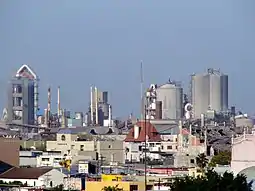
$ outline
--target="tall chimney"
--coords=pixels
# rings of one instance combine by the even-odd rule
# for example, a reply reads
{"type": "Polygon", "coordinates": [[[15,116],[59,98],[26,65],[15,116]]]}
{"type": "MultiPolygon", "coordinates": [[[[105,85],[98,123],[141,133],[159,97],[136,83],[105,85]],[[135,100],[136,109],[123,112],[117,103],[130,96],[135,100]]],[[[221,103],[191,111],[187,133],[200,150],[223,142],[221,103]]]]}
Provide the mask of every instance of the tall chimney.
{"type": "Polygon", "coordinates": [[[95,109],[96,121],[96,125],[98,125],[98,90],[96,86],[95,89],[95,107],[96,111],[95,109]]]}
{"type": "Polygon", "coordinates": [[[112,127],[112,109],[110,103],[109,106],[109,122],[108,126],[111,127],[112,127]]]}
{"type": "Polygon", "coordinates": [[[90,105],[91,117],[90,115],[91,119],[91,125],[95,124],[94,123],[94,115],[93,117],[94,109],[94,104],[93,106],[94,99],[94,97],[93,94],[94,96],[93,92],[93,88],[91,85],[90,91],[90,95],[91,93],[90,98],[91,99],[90,103],[91,101],[90,105]]]}
{"type": "Polygon", "coordinates": [[[46,126],[47,128],[48,126],[48,109],[45,109],[44,112],[44,123],[46,126]]]}
{"type": "Polygon", "coordinates": [[[49,86],[48,91],[48,108],[47,106],[48,114],[48,121],[50,117],[51,107],[51,89],[49,86]]]}
{"type": "Polygon", "coordinates": [[[60,86],[58,86],[57,93],[57,110],[58,118],[60,118],[61,111],[60,100],[60,86]]]}

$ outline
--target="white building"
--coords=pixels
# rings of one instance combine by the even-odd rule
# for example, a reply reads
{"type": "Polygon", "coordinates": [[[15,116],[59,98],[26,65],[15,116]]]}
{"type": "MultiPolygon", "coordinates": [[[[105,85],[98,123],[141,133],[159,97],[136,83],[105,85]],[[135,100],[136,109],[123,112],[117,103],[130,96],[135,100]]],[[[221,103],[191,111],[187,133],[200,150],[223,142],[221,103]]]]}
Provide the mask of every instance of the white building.
{"type": "Polygon", "coordinates": [[[56,169],[48,168],[13,168],[5,172],[0,175],[0,180],[1,180],[8,183],[9,182],[17,181],[22,182],[25,186],[38,188],[51,187],[55,187],[59,185],[63,184],[63,181],[66,176],[66,175],[56,169]]]}
{"type": "Polygon", "coordinates": [[[41,155],[36,158],[37,160],[37,167],[50,167],[59,168],[61,167],[59,163],[60,162],[64,160],[66,158],[62,155],[41,155]]]}
{"type": "Polygon", "coordinates": [[[56,168],[60,167],[59,162],[64,159],[64,155],[61,155],[61,152],[57,152],[55,151],[51,152],[35,151],[20,151],[19,158],[21,167],[27,166],[32,167],[58,167],[56,168]]]}

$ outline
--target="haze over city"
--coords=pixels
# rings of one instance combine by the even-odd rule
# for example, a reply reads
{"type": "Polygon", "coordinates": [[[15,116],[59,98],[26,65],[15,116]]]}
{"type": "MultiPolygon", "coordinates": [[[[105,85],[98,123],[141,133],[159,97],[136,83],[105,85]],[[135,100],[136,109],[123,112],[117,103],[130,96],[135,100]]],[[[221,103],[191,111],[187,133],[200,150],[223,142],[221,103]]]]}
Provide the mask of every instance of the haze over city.
{"type": "Polygon", "coordinates": [[[225,73],[229,75],[229,105],[236,105],[236,109],[241,109],[254,115],[254,107],[251,103],[255,95],[253,87],[255,65],[254,44],[255,40],[254,13],[255,2],[251,0],[242,1],[234,0],[225,0],[205,1],[201,0],[185,1],[92,1],[15,1],[9,0],[0,2],[0,61],[2,68],[0,78],[0,86],[2,90],[0,96],[0,108],[5,107],[7,94],[5,90],[8,82],[22,64],[27,64],[35,70],[40,78],[40,107],[45,108],[47,104],[47,87],[52,86],[52,107],[56,110],[57,86],[61,85],[61,97],[63,107],[68,108],[73,111],[86,111],[88,107],[90,86],[95,85],[100,89],[109,91],[109,98],[113,108],[113,115],[118,116],[126,116],[132,112],[138,115],[140,108],[140,61],[143,60],[144,65],[145,87],[152,83],[164,84],[169,78],[182,82],[187,93],[191,73],[203,73],[208,67],[219,68],[225,73]]]}

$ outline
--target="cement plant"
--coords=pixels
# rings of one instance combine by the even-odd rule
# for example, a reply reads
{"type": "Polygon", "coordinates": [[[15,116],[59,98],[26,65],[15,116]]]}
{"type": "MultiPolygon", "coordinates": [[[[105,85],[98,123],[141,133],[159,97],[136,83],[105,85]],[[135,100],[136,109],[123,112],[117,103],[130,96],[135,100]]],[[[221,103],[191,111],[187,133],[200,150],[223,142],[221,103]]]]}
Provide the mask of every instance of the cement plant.
{"type": "Polygon", "coordinates": [[[0,151],[7,154],[0,154],[0,180],[7,182],[20,181],[24,187],[42,189],[62,185],[64,190],[89,190],[100,190],[105,186],[111,186],[117,184],[127,190],[170,190],[169,185],[175,177],[196,176],[200,174],[197,164],[197,156],[204,154],[209,161],[213,161],[213,157],[222,152],[230,152],[231,158],[227,165],[216,164],[215,169],[220,175],[227,171],[236,174],[242,172],[250,179],[255,179],[254,175],[249,174],[254,165],[255,157],[252,153],[248,155],[244,154],[245,149],[255,150],[254,119],[243,111],[236,111],[234,104],[229,106],[228,75],[221,71],[210,68],[202,73],[191,74],[189,89],[185,91],[182,82],[166,78],[166,82],[158,83],[154,82],[148,87],[144,88],[143,80],[141,80],[141,97],[136,98],[141,102],[140,116],[127,115],[125,119],[113,118],[112,112],[115,107],[109,101],[109,93],[95,86],[90,87],[90,100],[86,100],[90,108],[84,108],[85,112],[77,111],[69,111],[61,106],[61,86],[56,89],[48,88],[47,97],[47,108],[40,108],[41,95],[39,91],[40,83],[38,73],[27,65],[23,65],[17,71],[15,76],[11,76],[6,93],[8,97],[8,102],[3,110],[2,120],[0,124],[0,151]],[[52,110],[52,91],[57,91],[57,111],[52,110]],[[38,176],[31,177],[34,173],[38,176]]]}

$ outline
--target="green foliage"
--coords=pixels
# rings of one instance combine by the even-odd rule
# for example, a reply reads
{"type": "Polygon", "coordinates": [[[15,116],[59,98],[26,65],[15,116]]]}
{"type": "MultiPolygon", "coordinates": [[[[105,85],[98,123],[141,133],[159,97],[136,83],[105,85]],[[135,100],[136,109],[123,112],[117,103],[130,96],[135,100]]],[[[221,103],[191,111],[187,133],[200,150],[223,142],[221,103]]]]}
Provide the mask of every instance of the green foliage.
{"type": "Polygon", "coordinates": [[[199,167],[203,174],[205,167],[206,167],[208,163],[208,159],[207,159],[205,154],[203,153],[199,154],[196,158],[196,163],[198,167],[199,167]]]}
{"type": "Polygon", "coordinates": [[[10,185],[21,186],[25,185],[23,183],[19,181],[7,182],[0,180],[0,185],[10,185]]]}
{"type": "Polygon", "coordinates": [[[223,151],[214,156],[213,157],[210,162],[209,165],[209,166],[214,167],[218,164],[221,165],[229,165],[231,161],[231,152],[227,151],[223,151]]]}
{"type": "Polygon", "coordinates": [[[170,189],[172,191],[251,191],[251,183],[248,184],[245,176],[243,175],[237,175],[236,177],[231,173],[225,172],[222,176],[212,170],[208,170],[205,174],[204,176],[200,176],[195,178],[193,177],[186,176],[185,178],[179,178],[175,179],[173,183],[171,184],[170,189]]]}
{"type": "Polygon", "coordinates": [[[118,187],[118,185],[114,186],[104,186],[106,187],[102,188],[102,191],[123,191],[123,189],[118,187]]]}

